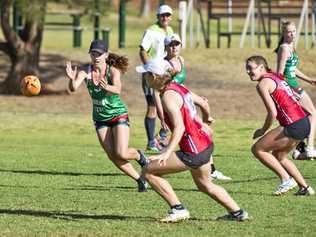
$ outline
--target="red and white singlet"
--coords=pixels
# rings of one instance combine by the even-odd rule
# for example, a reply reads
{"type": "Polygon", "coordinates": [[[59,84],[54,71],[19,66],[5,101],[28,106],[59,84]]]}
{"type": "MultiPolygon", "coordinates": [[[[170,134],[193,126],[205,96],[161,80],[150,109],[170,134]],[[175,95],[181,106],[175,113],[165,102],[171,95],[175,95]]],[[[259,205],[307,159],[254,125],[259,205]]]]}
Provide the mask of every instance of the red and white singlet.
{"type": "Polygon", "coordinates": [[[263,78],[269,78],[273,80],[276,84],[276,89],[270,94],[276,106],[277,112],[277,119],[281,126],[289,125],[307,116],[303,109],[295,97],[291,88],[286,81],[275,73],[268,73],[263,76],[263,78]]]}
{"type": "MultiPolygon", "coordinates": [[[[183,104],[181,108],[181,112],[185,128],[184,133],[179,143],[180,148],[182,151],[197,154],[201,152],[207,148],[212,142],[211,138],[202,128],[202,124],[196,119],[197,113],[196,108],[193,101],[192,96],[189,90],[183,86],[177,83],[171,82],[173,83],[168,84],[164,91],[164,92],[168,90],[173,90],[180,94],[183,100],[183,104]]],[[[169,118],[167,113],[164,112],[165,121],[172,132],[174,127],[169,118]]]]}

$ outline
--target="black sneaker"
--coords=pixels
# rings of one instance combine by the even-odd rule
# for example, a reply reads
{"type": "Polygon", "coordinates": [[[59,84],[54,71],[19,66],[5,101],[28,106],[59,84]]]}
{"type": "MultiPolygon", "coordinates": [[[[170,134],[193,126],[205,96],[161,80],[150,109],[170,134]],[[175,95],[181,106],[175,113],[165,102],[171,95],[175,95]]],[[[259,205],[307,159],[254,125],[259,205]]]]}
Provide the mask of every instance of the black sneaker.
{"type": "Polygon", "coordinates": [[[141,177],[137,180],[138,188],[138,192],[146,192],[147,190],[148,184],[143,176],[139,176],[141,177]]]}
{"type": "Polygon", "coordinates": [[[249,216],[247,212],[243,210],[239,210],[241,211],[237,214],[231,213],[229,213],[223,216],[218,217],[216,220],[233,221],[244,221],[249,219],[249,216]]]}
{"type": "Polygon", "coordinates": [[[137,150],[137,151],[140,156],[140,160],[137,160],[137,161],[142,168],[146,168],[148,166],[149,162],[149,161],[145,153],[143,153],[145,152],[141,150],[137,150]]]}
{"type": "Polygon", "coordinates": [[[305,151],[306,145],[304,141],[300,141],[296,147],[296,151],[297,149],[300,153],[304,153],[305,151]]]}
{"type": "Polygon", "coordinates": [[[302,196],[310,196],[315,194],[315,192],[312,188],[312,187],[309,186],[305,188],[303,187],[301,187],[295,194],[295,195],[302,196]]]}

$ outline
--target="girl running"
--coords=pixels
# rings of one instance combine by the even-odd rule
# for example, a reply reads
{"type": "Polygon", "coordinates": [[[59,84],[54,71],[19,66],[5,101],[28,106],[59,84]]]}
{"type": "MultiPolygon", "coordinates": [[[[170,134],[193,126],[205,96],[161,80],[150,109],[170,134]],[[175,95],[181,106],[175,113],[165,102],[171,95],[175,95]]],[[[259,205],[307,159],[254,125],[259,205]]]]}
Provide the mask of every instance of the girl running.
{"type": "Polygon", "coordinates": [[[228,220],[243,221],[248,219],[248,213],[240,208],[237,204],[223,188],[210,182],[209,178],[210,162],[210,158],[213,148],[213,142],[207,131],[205,131],[194,105],[191,92],[183,86],[172,81],[172,77],[170,73],[170,65],[166,60],[158,59],[149,62],[143,66],[139,66],[136,70],[140,73],[144,73],[144,78],[149,86],[160,92],[162,104],[166,122],[172,133],[169,144],[161,154],[152,156],[148,165],[143,171],[145,177],[156,192],[167,202],[171,209],[166,217],[161,220],[163,222],[175,222],[190,218],[190,213],[179,200],[172,187],[162,176],[179,172],[189,170],[198,189],[208,195],[228,210],[228,214],[217,219],[222,220],[228,220]],[[180,150],[175,151],[179,144],[180,150]]]}
{"type": "Polygon", "coordinates": [[[66,69],[66,73],[70,80],[69,87],[71,91],[75,91],[84,80],[85,82],[93,103],[93,119],[99,142],[111,161],[122,171],[136,181],[138,185],[138,191],[142,192],[146,191],[146,182],[137,172],[133,167],[129,160],[136,160],[142,168],[147,165],[147,160],[142,151],[128,147],[129,139],[129,121],[127,108],[120,98],[121,88],[121,73],[127,72],[128,62],[128,58],[109,53],[107,48],[102,40],[96,40],[91,43],[89,51],[92,64],[78,71],[76,67],[72,68],[71,62],[67,62],[66,69]]]}

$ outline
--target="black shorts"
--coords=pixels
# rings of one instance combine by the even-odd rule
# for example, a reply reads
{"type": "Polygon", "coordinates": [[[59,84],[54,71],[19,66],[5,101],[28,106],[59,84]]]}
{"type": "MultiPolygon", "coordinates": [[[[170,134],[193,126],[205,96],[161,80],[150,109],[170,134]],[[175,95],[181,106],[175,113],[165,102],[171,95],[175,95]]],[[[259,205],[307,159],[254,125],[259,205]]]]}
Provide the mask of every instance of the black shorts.
{"type": "Polygon", "coordinates": [[[142,87],[146,100],[148,106],[155,106],[154,90],[148,86],[143,76],[142,77],[142,87]]]}
{"type": "Polygon", "coordinates": [[[119,116],[107,121],[94,121],[94,125],[96,129],[96,130],[100,129],[104,127],[110,127],[110,128],[114,127],[118,125],[124,125],[129,126],[129,119],[128,114],[124,114],[124,115],[119,116]]]}
{"type": "Polygon", "coordinates": [[[310,122],[307,116],[304,118],[299,120],[289,125],[285,126],[284,127],[284,133],[286,137],[288,137],[292,138],[296,140],[302,140],[308,137],[308,136],[310,132],[310,122]]]}
{"type": "Polygon", "coordinates": [[[194,154],[182,151],[180,150],[175,152],[178,157],[185,165],[190,167],[191,168],[195,169],[209,162],[210,160],[211,155],[213,151],[213,143],[203,151],[197,154],[194,154]]]}

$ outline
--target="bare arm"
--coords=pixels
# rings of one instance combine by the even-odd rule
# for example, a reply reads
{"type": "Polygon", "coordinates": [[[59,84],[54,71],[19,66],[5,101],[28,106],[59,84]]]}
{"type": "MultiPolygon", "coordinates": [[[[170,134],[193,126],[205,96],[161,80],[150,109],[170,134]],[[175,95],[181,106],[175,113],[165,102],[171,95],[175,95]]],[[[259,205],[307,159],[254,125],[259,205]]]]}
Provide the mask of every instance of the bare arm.
{"type": "Polygon", "coordinates": [[[270,94],[270,92],[271,94],[276,87],[276,86],[272,80],[268,79],[262,79],[257,88],[260,96],[263,101],[267,111],[267,115],[264,123],[262,127],[262,128],[256,130],[253,136],[254,139],[261,136],[271,127],[273,120],[275,120],[277,116],[277,111],[273,100],[270,94]]]}
{"type": "Polygon", "coordinates": [[[165,164],[165,160],[169,158],[173,151],[175,151],[182,137],[185,130],[185,128],[181,112],[181,107],[183,103],[183,99],[182,98],[177,92],[171,90],[166,92],[165,93],[162,101],[164,110],[166,111],[174,127],[171,136],[169,143],[167,147],[164,152],[158,155],[151,157],[151,159],[156,160],[157,160],[163,165],[165,164]]]}
{"type": "Polygon", "coordinates": [[[115,94],[119,94],[121,93],[121,89],[122,85],[121,86],[121,81],[120,76],[121,78],[121,72],[117,69],[115,67],[111,67],[110,71],[111,73],[111,77],[113,85],[108,84],[106,80],[103,78],[100,82],[100,86],[105,90],[111,93],[115,94]]]}
{"type": "Polygon", "coordinates": [[[304,81],[313,85],[316,85],[316,80],[313,79],[307,76],[298,69],[296,67],[295,72],[296,76],[300,79],[304,81]]]}
{"type": "Polygon", "coordinates": [[[84,70],[80,70],[79,73],[76,65],[73,70],[72,66],[71,61],[67,61],[66,64],[66,74],[69,79],[69,87],[70,91],[74,91],[78,89],[78,88],[86,77],[87,75],[87,74],[84,70]]]}
{"type": "Polygon", "coordinates": [[[210,108],[207,99],[195,94],[196,93],[191,92],[193,101],[194,103],[195,104],[201,109],[203,121],[205,123],[210,124],[215,120],[211,117],[210,112],[210,108]]]}
{"type": "Polygon", "coordinates": [[[164,130],[168,130],[168,126],[166,124],[164,120],[164,116],[162,102],[161,103],[160,93],[156,90],[154,90],[155,103],[157,111],[157,114],[161,122],[161,125],[164,130]]]}
{"type": "Polygon", "coordinates": [[[277,56],[277,73],[280,74],[284,74],[285,67],[286,61],[290,55],[290,51],[289,51],[288,47],[284,46],[280,46],[277,56]]]}
{"type": "Polygon", "coordinates": [[[139,55],[141,60],[143,64],[145,64],[149,61],[149,57],[147,52],[144,50],[142,46],[140,46],[140,48],[139,55]]]}

